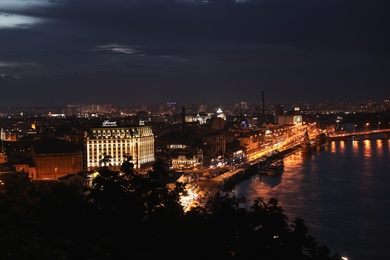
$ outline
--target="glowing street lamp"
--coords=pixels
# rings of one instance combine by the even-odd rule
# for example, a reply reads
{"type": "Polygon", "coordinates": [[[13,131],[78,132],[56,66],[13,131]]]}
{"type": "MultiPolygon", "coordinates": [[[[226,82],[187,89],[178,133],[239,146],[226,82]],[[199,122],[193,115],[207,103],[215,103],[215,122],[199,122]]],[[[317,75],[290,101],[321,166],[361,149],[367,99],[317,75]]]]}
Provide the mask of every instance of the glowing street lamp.
{"type": "Polygon", "coordinates": [[[381,123],[382,122],[378,122],[378,129],[379,131],[379,127],[381,123]]]}
{"type": "Polygon", "coordinates": [[[366,123],[366,132],[369,124],[369,123],[366,123]]]}

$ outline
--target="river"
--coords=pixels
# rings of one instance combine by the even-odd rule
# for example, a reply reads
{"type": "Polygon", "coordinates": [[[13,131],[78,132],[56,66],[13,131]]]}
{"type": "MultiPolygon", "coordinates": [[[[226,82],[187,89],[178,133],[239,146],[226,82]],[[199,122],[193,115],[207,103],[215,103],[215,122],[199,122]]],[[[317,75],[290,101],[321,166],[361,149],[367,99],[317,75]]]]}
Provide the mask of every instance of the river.
{"type": "Polygon", "coordinates": [[[267,200],[272,197],[276,198],[291,222],[296,217],[303,218],[309,230],[309,234],[314,236],[319,244],[324,244],[328,246],[332,253],[338,253],[342,256],[346,256],[350,260],[371,260],[375,259],[386,260],[390,259],[390,206],[390,140],[379,140],[339,141],[330,142],[323,151],[314,151],[308,156],[303,156],[302,152],[297,152],[284,158],[284,171],[278,177],[269,177],[265,175],[256,175],[236,185],[234,189],[236,194],[243,193],[247,199],[249,209],[255,198],[261,197],[267,200]]]}

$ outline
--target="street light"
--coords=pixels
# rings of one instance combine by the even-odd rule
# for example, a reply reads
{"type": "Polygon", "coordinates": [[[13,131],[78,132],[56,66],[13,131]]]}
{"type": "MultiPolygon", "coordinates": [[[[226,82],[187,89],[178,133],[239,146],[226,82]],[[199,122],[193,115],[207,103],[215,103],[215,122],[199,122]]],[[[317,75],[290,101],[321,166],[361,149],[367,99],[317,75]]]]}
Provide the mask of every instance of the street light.
{"type": "Polygon", "coordinates": [[[381,123],[382,122],[378,122],[378,129],[379,131],[379,127],[381,123]]]}
{"type": "Polygon", "coordinates": [[[369,123],[366,123],[366,132],[369,124],[369,123]]]}

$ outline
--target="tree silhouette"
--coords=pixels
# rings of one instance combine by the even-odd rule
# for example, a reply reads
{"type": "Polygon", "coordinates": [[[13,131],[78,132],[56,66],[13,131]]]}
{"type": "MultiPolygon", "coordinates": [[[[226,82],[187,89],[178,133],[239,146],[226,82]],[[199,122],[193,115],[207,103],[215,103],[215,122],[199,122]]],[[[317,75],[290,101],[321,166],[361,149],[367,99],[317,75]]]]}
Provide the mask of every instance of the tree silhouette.
{"type": "Polygon", "coordinates": [[[170,189],[163,180],[164,173],[162,168],[157,165],[147,174],[136,173],[128,159],[123,164],[120,171],[112,171],[106,166],[99,168],[99,174],[93,181],[93,186],[84,194],[74,186],[53,182],[33,182],[16,174],[1,175],[0,196],[0,259],[153,259],[160,258],[213,259],[220,258],[250,259],[254,257],[261,259],[342,259],[338,254],[331,254],[329,248],[324,245],[318,245],[314,237],[310,236],[303,220],[297,218],[291,224],[275,198],[265,201],[261,198],[256,199],[249,211],[232,207],[230,203],[220,203],[211,214],[201,207],[185,212],[180,204],[180,196],[185,192],[185,185],[179,182],[170,189]]]}

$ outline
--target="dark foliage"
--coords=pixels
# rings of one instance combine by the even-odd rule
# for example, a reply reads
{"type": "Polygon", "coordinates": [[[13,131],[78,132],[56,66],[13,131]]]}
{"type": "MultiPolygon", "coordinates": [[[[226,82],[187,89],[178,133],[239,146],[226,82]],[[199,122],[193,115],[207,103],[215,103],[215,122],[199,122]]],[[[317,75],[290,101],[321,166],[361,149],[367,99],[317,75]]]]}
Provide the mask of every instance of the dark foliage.
{"type": "Polygon", "coordinates": [[[184,192],[184,184],[178,183],[174,189],[168,189],[165,183],[161,181],[165,173],[158,164],[148,175],[140,175],[134,172],[132,163],[124,163],[120,172],[111,171],[107,167],[102,167],[91,188],[82,192],[74,186],[52,182],[32,182],[23,175],[2,175],[3,184],[0,188],[0,259],[152,259],[161,258],[180,259],[222,259],[226,258],[247,259],[257,258],[264,259],[342,259],[336,254],[332,255],[326,246],[318,245],[315,239],[308,234],[308,230],[302,219],[296,219],[291,224],[275,198],[265,202],[260,198],[255,201],[250,211],[238,210],[223,202],[212,214],[199,207],[185,213],[179,202],[180,195],[184,192]]]}

